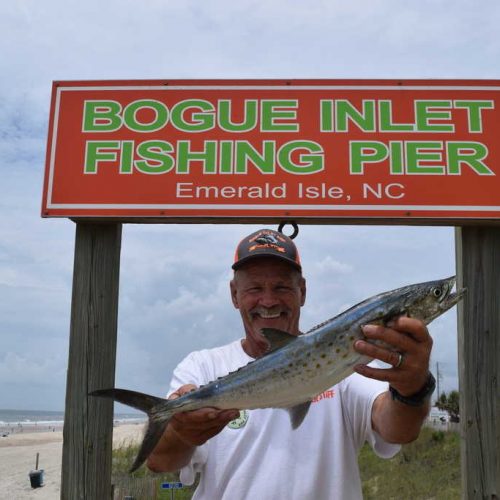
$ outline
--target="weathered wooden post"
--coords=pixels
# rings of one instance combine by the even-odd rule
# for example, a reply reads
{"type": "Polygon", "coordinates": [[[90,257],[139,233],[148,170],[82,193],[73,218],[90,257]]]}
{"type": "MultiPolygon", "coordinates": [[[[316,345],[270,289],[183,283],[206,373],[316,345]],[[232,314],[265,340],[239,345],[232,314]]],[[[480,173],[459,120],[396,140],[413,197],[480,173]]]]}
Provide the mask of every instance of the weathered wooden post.
{"type": "Polygon", "coordinates": [[[457,271],[459,286],[467,286],[468,294],[458,307],[458,350],[460,397],[461,459],[462,475],[462,493],[464,500],[485,499],[492,500],[500,498],[500,227],[471,227],[465,226],[456,230],[457,271]]]}
{"type": "Polygon", "coordinates": [[[62,469],[61,500],[104,500],[110,498],[113,416],[113,401],[100,398],[89,397],[88,392],[99,388],[114,387],[117,333],[118,293],[121,238],[121,224],[97,224],[77,223],[76,234],[70,337],[67,379],[62,469]]]}

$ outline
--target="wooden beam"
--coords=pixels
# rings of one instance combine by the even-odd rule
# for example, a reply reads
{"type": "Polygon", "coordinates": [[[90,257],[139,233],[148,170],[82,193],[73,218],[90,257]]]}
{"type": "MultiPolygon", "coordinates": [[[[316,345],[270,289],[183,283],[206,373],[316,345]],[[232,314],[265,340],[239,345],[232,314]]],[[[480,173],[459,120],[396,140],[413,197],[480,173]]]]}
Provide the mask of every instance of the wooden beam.
{"type": "Polygon", "coordinates": [[[458,305],[458,351],[460,398],[461,462],[463,483],[462,488],[464,499],[500,499],[500,304],[500,227],[459,227],[456,232],[457,271],[458,285],[467,287],[468,291],[466,298],[458,305]]]}
{"type": "Polygon", "coordinates": [[[113,401],[87,396],[90,391],[114,386],[116,354],[119,276],[121,237],[122,224],[91,224],[77,223],[76,234],[68,368],[67,377],[65,417],[63,436],[63,448],[61,494],[62,500],[103,500],[111,498],[111,470],[113,415],[113,401]]]}

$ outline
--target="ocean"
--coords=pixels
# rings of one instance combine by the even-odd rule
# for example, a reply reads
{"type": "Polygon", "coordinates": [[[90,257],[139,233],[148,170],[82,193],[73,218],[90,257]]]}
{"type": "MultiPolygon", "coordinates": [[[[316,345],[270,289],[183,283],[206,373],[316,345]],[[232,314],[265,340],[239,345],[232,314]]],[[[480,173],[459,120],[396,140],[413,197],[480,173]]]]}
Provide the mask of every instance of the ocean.
{"type": "MultiPolygon", "coordinates": [[[[21,410],[5,409],[0,409],[0,427],[27,425],[31,426],[35,425],[46,426],[62,426],[64,419],[64,412],[60,411],[21,410]]],[[[137,413],[115,413],[113,422],[122,424],[129,423],[137,423],[144,422],[146,418],[144,415],[137,413]]]]}

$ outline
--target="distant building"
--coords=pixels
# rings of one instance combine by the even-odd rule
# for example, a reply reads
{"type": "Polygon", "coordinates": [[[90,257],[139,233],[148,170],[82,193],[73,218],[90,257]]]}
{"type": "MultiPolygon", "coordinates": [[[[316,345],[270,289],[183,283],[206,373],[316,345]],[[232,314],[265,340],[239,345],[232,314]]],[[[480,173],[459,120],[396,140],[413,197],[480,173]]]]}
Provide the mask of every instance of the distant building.
{"type": "Polygon", "coordinates": [[[434,406],[431,409],[427,419],[432,424],[437,425],[442,424],[446,424],[450,421],[450,417],[447,411],[443,410],[441,410],[434,406]]]}

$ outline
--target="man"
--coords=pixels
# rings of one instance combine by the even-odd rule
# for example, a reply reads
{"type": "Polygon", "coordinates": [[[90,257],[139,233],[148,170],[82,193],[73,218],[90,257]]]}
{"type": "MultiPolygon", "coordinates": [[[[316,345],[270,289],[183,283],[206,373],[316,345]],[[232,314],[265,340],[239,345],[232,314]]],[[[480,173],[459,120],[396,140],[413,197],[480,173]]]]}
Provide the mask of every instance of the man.
{"type": "MultiPolygon", "coordinates": [[[[194,497],[211,500],[257,498],[261,500],[307,498],[352,500],[361,497],[361,485],[356,455],[366,440],[379,456],[392,457],[399,449],[398,443],[410,442],[416,438],[429,409],[428,402],[433,389],[433,379],[428,367],[432,341],[424,324],[418,320],[402,317],[393,321],[390,327],[367,325],[363,332],[368,339],[382,339],[392,347],[385,349],[364,341],[357,341],[355,347],[358,352],[391,364],[394,368],[382,369],[364,365],[355,366],[355,373],[315,399],[302,425],[293,431],[287,413],[279,408],[244,411],[207,408],[175,415],[169,423],[162,438],[148,460],[148,467],[155,471],[181,470],[181,481],[192,484],[196,472],[201,472],[201,480],[194,497]]],[[[282,330],[300,336],[299,324],[300,310],[306,300],[306,283],[303,276],[298,252],[291,238],[272,230],[265,229],[253,233],[241,241],[236,250],[233,279],[230,284],[232,302],[240,313],[245,332],[244,338],[219,348],[191,353],[174,371],[170,398],[174,398],[239,368],[266,352],[268,345],[260,330],[266,327],[282,330]]]]}

